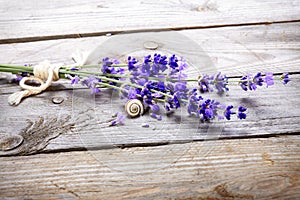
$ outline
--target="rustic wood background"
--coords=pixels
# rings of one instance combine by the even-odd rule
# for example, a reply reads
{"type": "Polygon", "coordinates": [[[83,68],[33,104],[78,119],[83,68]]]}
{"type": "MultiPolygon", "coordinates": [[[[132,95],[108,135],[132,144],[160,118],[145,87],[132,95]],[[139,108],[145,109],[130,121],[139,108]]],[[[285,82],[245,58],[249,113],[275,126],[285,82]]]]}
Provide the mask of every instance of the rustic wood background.
{"type": "MultiPolygon", "coordinates": [[[[0,199],[272,199],[300,199],[300,193],[300,74],[300,0],[282,2],[278,0],[267,1],[222,1],[218,0],[182,1],[167,0],[162,2],[137,0],[127,1],[97,1],[93,0],[81,1],[14,1],[0,0],[0,63],[20,64],[29,63],[37,63],[46,59],[53,63],[72,64],[71,56],[77,49],[89,52],[97,48],[100,55],[117,53],[120,49],[112,52],[107,49],[107,41],[123,36],[136,37],[140,34],[160,31],[163,35],[172,33],[184,36],[198,44],[209,58],[213,68],[191,69],[190,74],[200,71],[205,72],[221,71],[232,77],[238,78],[241,74],[270,71],[277,73],[290,72],[292,81],[286,86],[279,84],[269,88],[260,88],[255,92],[243,92],[240,88],[233,86],[228,96],[219,97],[223,102],[235,105],[242,104],[249,108],[247,121],[236,120],[204,124],[193,118],[189,118],[184,111],[179,111],[159,122],[146,115],[136,119],[126,119],[124,126],[109,127],[107,122],[115,112],[123,109],[122,102],[114,91],[104,90],[100,95],[92,96],[86,89],[78,87],[74,89],[65,81],[57,81],[45,93],[25,99],[18,107],[9,106],[6,101],[9,95],[21,89],[17,85],[9,83],[9,74],[0,74],[0,137],[7,135],[22,135],[25,141],[18,147],[10,151],[0,151],[0,199]],[[59,105],[52,102],[52,97],[60,97],[65,100],[59,105]],[[140,125],[147,121],[151,127],[145,128],[140,125]]],[[[180,52],[188,56],[197,55],[194,50],[178,42],[179,46],[173,46],[167,41],[155,41],[175,52],[180,52]]],[[[138,53],[149,52],[141,47],[138,53]]]]}

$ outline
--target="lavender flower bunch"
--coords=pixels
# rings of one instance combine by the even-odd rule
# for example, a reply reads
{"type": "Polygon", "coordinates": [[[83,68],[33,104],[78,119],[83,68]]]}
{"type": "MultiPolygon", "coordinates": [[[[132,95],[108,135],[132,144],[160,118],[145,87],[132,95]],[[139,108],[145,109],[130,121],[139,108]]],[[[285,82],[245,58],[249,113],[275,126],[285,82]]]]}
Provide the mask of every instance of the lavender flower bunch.
{"type": "MultiPolygon", "coordinates": [[[[200,95],[202,93],[215,91],[220,94],[228,91],[229,80],[227,76],[220,73],[213,75],[203,75],[198,77],[198,79],[188,79],[186,72],[188,66],[185,60],[174,55],[168,57],[164,55],[154,54],[153,56],[149,55],[145,56],[143,62],[139,62],[136,58],[129,56],[126,64],[120,64],[118,60],[106,58],[102,60],[101,72],[98,76],[92,75],[87,78],[83,78],[76,75],[68,75],[67,77],[71,79],[72,84],[80,83],[92,89],[92,93],[100,93],[99,86],[106,86],[120,91],[121,97],[128,101],[136,99],[141,101],[144,107],[149,108],[150,112],[150,116],[158,120],[162,120],[161,109],[170,112],[182,107],[186,107],[188,114],[198,117],[203,121],[209,121],[216,118],[220,120],[225,119],[230,120],[232,115],[236,115],[238,119],[246,119],[246,112],[247,108],[240,106],[236,109],[231,105],[225,105],[212,99],[206,99],[200,95]],[[188,82],[198,82],[198,87],[189,89],[188,82]]],[[[274,84],[274,77],[272,73],[268,72],[264,75],[260,72],[253,76],[251,75],[243,76],[238,83],[243,90],[256,90],[258,86],[270,86],[274,84]]],[[[282,75],[281,79],[285,85],[290,81],[287,73],[282,75]]],[[[79,68],[73,69],[71,70],[79,70],[79,68]]]]}
{"type": "MultiPolygon", "coordinates": [[[[185,60],[174,55],[168,57],[166,55],[156,54],[145,56],[142,62],[133,57],[129,56],[125,65],[115,59],[109,58],[103,58],[101,65],[65,66],[61,67],[59,71],[59,77],[70,79],[72,85],[81,84],[90,88],[92,93],[100,93],[102,88],[111,88],[120,92],[120,97],[128,101],[140,102],[141,107],[137,116],[143,114],[144,110],[149,109],[151,117],[161,121],[162,117],[162,111],[171,112],[182,107],[186,107],[188,114],[199,118],[203,121],[209,121],[214,119],[223,120],[230,120],[234,114],[239,119],[246,119],[246,115],[247,108],[239,105],[236,109],[231,105],[225,105],[213,99],[203,98],[203,93],[215,91],[220,94],[229,91],[229,78],[225,75],[218,73],[215,75],[210,75],[204,74],[195,79],[190,79],[186,72],[188,66],[185,60]],[[190,88],[187,82],[195,82],[197,87],[190,88]],[[89,68],[97,68],[97,71],[91,71],[83,70],[89,68]]],[[[268,87],[274,85],[274,77],[272,73],[268,72],[264,74],[260,72],[253,76],[249,74],[241,78],[238,83],[242,90],[255,90],[259,87],[265,85],[268,87]]],[[[33,73],[33,69],[28,66],[16,66],[0,65],[0,71],[12,72],[18,75],[18,80],[33,73]]],[[[117,119],[113,121],[113,125],[122,124],[124,118],[119,112],[117,119]]],[[[290,81],[289,76],[286,72],[280,78],[284,85],[290,81]]]]}

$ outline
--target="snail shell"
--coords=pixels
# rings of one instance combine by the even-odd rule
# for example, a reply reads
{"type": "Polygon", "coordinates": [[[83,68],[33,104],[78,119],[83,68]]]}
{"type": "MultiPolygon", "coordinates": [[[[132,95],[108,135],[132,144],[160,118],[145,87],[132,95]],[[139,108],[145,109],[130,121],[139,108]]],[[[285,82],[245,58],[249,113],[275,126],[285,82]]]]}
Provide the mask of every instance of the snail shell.
{"type": "Polygon", "coordinates": [[[130,117],[136,117],[142,115],[144,112],[144,108],[143,104],[140,100],[136,99],[131,99],[130,101],[129,99],[125,105],[125,109],[127,113],[130,117]]]}

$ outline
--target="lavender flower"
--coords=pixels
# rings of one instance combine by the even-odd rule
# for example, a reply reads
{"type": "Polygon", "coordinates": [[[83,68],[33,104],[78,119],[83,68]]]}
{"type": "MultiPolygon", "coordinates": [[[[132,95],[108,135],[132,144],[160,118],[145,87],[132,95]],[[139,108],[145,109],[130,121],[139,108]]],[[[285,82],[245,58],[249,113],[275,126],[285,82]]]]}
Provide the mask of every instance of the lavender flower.
{"type": "Polygon", "coordinates": [[[126,96],[128,100],[131,99],[136,99],[137,97],[137,92],[139,92],[139,90],[135,88],[131,87],[129,87],[128,90],[127,94],[126,95],[126,96]]]}
{"type": "Polygon", "coordinates": [[[265,81],[267,85],[267,87],[270,86],[274,85],[274,82],[273,73],[269,72],[267,72],[265,77],[265,81]]]}
{"type": "Polygon", "coordinates": [[[253,81],[255,83],[255,87],[256,89],[256,85],[261,86],[262,86],[264,81],[262,75],[262,74],[263,73],[259,72],[254,76],[253,81]]]}
{"type": "Polygon", "coordinates": [[[156,119],[158,120],[162,120],[162,116],[160,114],[160,108],[157,104],[153,104],[151,105],[150,106],[150,111],[151,109],[150,115],[151,117],[156,119]]]}
{"type": "Polygon", "coordinates": [[[269,72],[266,72],[265,77],[263,77],[261,72],[259,72],[253,77],[253,79],[251,75],[247,75],[242,77],[239,82],[239,84],[243,90],[247,91],[248,89],[251,90],[256,90],[257,88],[257,86],[263,86],[263,83],[265,83],[267,87],[270,86],[274,85],[274,78],[273,73],[269,72]]]}
{"type": "MultiPolygon", "coordinates": [[[[150,55],[144,56],[143,63],[139,63],[137,59],[130,56],[128,58],[128,68],[130,83],[132,86],[123,87],[122,94],[126,99],[140,99],[144,104],[150,108],[150,116],[161,121],[160,106],[156,103],[159,101],[164,101],[166,111],[175,110],[187,104],[187,110],[190,115],[195,115],[205,122],[215,118],[231,120],[232,115],[236,114],[239,119],[245,119],[247,109],[241,106],[238,108],[238,112],[234,112],[232,105],[226,106],[212,99],[205,99],[197,94],[197,88],[190,91],[185,80],[187,76],[184,71],[187,67],[185,60],[174,55],[168,57],[164,55],[155,54],[152,56],[150,55]],[[134,84],[141,86],[143,88],[134,86],[134,84]]],[[[228,77],[219,72],[215,75],[203,75],[198,78],[199,92],[210,92],[216,89],[218,93],[222,93],[228,91],[228,77]]],[[[239,84],[243,90],[256,90],[258,86],[263,86],[264,82],[268,86],[274,85],[273,74],[268,71],[264,77],[260,71],[255,76],[249,75],[244,76],[240,79],[239,84]]],[[[103,74],[123,74],[125,71],[115,67],[112,65],[120,63],[114,59],[104,58],[102,69],[103,74]]],[[[98,92],[96,85],[101,80],[94,77],[90,77],[81,82],[93,90],[93,92],[98,92]]],[[[289,81],[288,74],[284,74],[282,78],[285,84],[289,81]]],[[[112,77],[119,80],[117,77],[112,77]]],[[[109,83],[116,85],[116,83],[109,83]]]]}
{"type": "Polygon", "coordinates": [[[137,59],[130,56],[128,58],[128,70],[130,71],[135,70],[139,67],[137,65],[136,67],[137,61],[138,63],[137,59]]]}
{"type": "Polygon", "coordinates": [[[78,84],[80,80],[80,79],[77,75],[75,76],[71,79],[71,85],[78,84]]]}
{"type": "Polygon", "coordinates": [[[178,62],[177,64],[178,60],[177,57],[174,55],[172,55],[169,59],[169,65],[172,69],[176,69],[178,66],[178,62]]]}
{"type": "Polygon", "coordinates": [[[187,112],[188,110],[189,115],[196,114],[198,117],[198,102],[202,100],[203,100],[202,96],[198,96],[197,94],[197,90],[195,87],[191,92],[191,94],[189,98],[187,112]]]}
{"type": "Polygon", "coordinates": [[[238,109],[238,118],[241,119],[246,119],[246,114],[244,113],[247,109],[247,108],[240,106],[238,109]]]}
{"type": "Polygon", "coordinates": [[[119,61],[115,59],[111,59],[107,57],[102,60],[102,66],[101,71],[105,74],[115,74],[119,73],[122,74],[124,73],[124,69],[120,68],[113,67],[112,65],[114,64],[118,64],[120,63],[119,61]]]}
{"type": "Polygon", "coordinates": [[[227,87],[228,83],[228,77],[226,75],[222,75],[220,71],[215,77],[213,83],[219,94],[220,93],[224,93],[222,92],[227,91],[230,89],[227,87]]]}
{"type": "Polygon", "coordinates": [[[157,70],[158,72],[157,68],[162,72],[163,72],[168,69],[167,64],[168,64],[167,57],[168,56],[163,55],[165,56],[161,56],[160,54],[154,54],[154,56],[153,60],[154,64],[152,68],[156,68],[155,72],[157,70]]]}
{"type": "Polygon", "coordinates": [[[287,84],[290,80],[289,78],[289,74],[287,73],[285,73],[281,75],[281,78],[283,82],[283,84],[287,84]]]}
{"type": "MultiPolygon", "coordinates": [[[[209,121],[215,118],[231,120],[232,115],[236,114],[238,119],[246,119],[246,108],[239,106],[237,112],[233,112],[233,105],[226,106],[212,99],[205,99],[201,96],[197,94],[197,91],[204,92],[210,92],[215,90],[219,93],[228,91],[228,77],[219,73],[212,75],[206,75],[199,76],[198,80],[191,79],[187,79],[187,75],[185,72],[188,66],[186,61],[182,58],[175,55],[169,56],[157,54],[144,56],[143,62],[139,63],[137,59],[130,56],[128,57],[127,68],[120,67],[118,59],[104,58],[102,61],[101,71],[93,73],[89,72],[80,72],[79,69],[84,69],[92,66],[69,67],[63,66],[59,72],[61,77],[64,73],[66,78],[70,79],[71,85],[80,83],[91,89],[92,93],[96,93],[100,92],[99,85],[116,90],[120,90],[121,97],[128,100],[133,99],[137,99],[143,102],[143,106],[147,106],[150,111],[150,116],[159,120],[163,119],[160,113],[161,108],[159,102],[163,102],[167,111],[175,110],[183,106],[187,105],[187,112],[191,115],[195,115],[204,121],[209,121]],[[192,90],[188,89],[187,82],[198,82],[199,87],[192,90]],[[124,80],[128,77],[128,81],[124,80]],[[94,74],[89,76],[87,74],[94,74]]],[[[266,85],[268,87],[274,85],[274,75],[270,72],[266,72],[264,76],[260,71],[253,76],[250,74],[242,77],[239,81],[240,87],[244,90],[255,90],[260,86],[266,85]]],[[[0,68],[3,71],[7,70],[14,73],[23,70],[28,72],[20,72],[14,81],[20,81],[23,77],[32,75],[34,70],[30,65],[25,70],[24,66],[11,66],[1,65],[0,68]]],[[[117,117],[112,121],[111,125],[122,124],[125,118],[121,113],[117,113],[117,117]]],[[[281,75],[282,84],[286,84],[290,81],[288,72],[281,75]]]]}
{"type": "Polygon", "coordinates": [[[192,93],[189,99],[188,106],[188,112],[191,116],[193,114],[200,118],[200,119],[204,121],[208,121],[217,117],[220,119],[221,117],[218,113],[218,111],[224,109],[224,106],[217,101],[211,99],[207,99],[205,100],[200,96],[197,95],[196,89],[194,89],[193,88],[192,93]]]}
{"type": "Polygon", "coordinates": [[[74,66],[69,69],[72,71],[78,71],[79,69],[80,68],[74,66]]]}
{"type": "Polygon", "coordinates": [[[259,73],[254,77],[256,78],[252,78],[252,76],[250,75],[243,76],[240,80],[239,85],[240,83],[241,88],[246,91],[249,89],[250,90],[255,90],[257,89],[257,85],[256,81],[258,80],[258,83],[261,84],[260,82],[260,78],[261,78],[259,73]]]}
{"type": "Polygon", "coordinates": [[[231,119],[231,115],[236,114],[236,113],[231,111],[231,109],[234,107],[231,105],[229,106],[227,106],[224,112],[224,115],[227,120],[230,120],[231,119]]]}
{"type": "MultiPolygon", "coordinates": [[[[20,72],[17,76],[16,74],[16,78],[14,78],[13,77],[12,82],[17,82],[21,81],[23,77],[27,77],[31,75],[27,72],[20,72]]],[[[26,66],[25,64],[24,66],[26,66]]]]}
{"type": "Polygon", "coordinates": [[[71,85],[74,86],[74,85],[79,83],[80,79],[77,75],[73,76],[70,75],[70,74],[66,74],[68,75],[65,75],[65,77],[70,79],[71,81],[71,85]]]}
{"type": "Polygon", "coordinates": [[[111,120],[110,126],[114,126],[119,124],[122,125],[124,124],[125,117],[122,113],[118,112],[117,111],[116,120],[115,118],[112,122],[111,120]]]}
{"type": "Polygon", "coordinates": [[[144,104],[149,105],[153,104],[152,103],[152,99],[153,99],[151,91],[146,87],[142,89],[140,93],[142,98],[143,98],[144,104]]]}
{"type": "Polygon", "coordinates": [[[169,64],[170,68],[169,70],[168,77],[170,77],[171,81],[181,81],[186,78],[187,78],[187,74],[183,71],[187,68],[187,64],[186,61],[182,58],[178,59],[175,55],[172,55],[169,59],[169,64]]]}
{"type": "MultiPolygon", "coordinates": [[[[118,64],[120,63],[119,61],[115,59],[114,59],[107,58],[107,57],[102,60],[102,66],[101,70],[104,75],[110,75],[117,74],[121,75],[125,73],[125,69],[123,68],[113,66],[114,64],[118,64]]],[[[112,76],[111,79],[118,80],[125,80],[124,78],[116,77],[112,76]]],[[[112,81],[108,83],[111,85],[117,85],[116,82],[112,81]]]]}
{"type": "Polygon", "coordinates": [[[214,91],[213,86],[216,88],[218,93],[222,93],[229,90],[227,86],[228,84],[228,78],[226,75],[222,75],[220,71],[219,73],[214,76],[205,74],[201,76],[199,76],[198,83],[200,92],[210,92],[214,91]]]}
{"type": "Polygon", "coordinates": [[[92,94],[99,93],[100,91],[101,90],[97,87],[99,82],[101,82],[101,79],[96,78],[94,75],[93,75],[89,76],[89,77],[82,80],[81,83],[81,84],[86,86],[91,89],[92,94]]]}
{"type": "Polygon", "coordinates": [[[247,91],[248,90],[248,86],[250,79],[249,81],[249,76],[244,76],[240,79],[239,84],[244,91],[247,91]]]}
{"type": "Polygon", "coordinates": [[[199,77],[198,81],[199,89],[202,92],[212,92],[213,90],[210,86],[212,82],[214,79],[214,77],[212,76],[210,76],[206,74],[204,75],[199,77]]]}

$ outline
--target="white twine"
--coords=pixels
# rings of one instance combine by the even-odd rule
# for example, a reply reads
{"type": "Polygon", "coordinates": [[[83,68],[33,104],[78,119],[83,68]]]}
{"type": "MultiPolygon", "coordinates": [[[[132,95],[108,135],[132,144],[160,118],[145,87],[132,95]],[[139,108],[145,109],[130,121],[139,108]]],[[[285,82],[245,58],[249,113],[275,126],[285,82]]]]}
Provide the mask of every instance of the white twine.
{"type": "Polygon", "coordinates": [[[25,89],[25,90],[18,92],[13,93],[13,94],[8,97],[8,103],[11,105],[18,105],[24,97],[28,97],[29,96],[38,94],[45,90],[51,85],[52,81],[57,81],[59,78],[59,72],[60,66],[55,65],[51,65],[48,61],[43,61],[45,62],[42,62],[38,65],[33,66],[33,69],[34,77],[23,77],[19,84],[21,88],[25,89]],[[41,85],[37,87],[33,86],[31,86],[26,84],[27,81],[36,81],[41,85]]]}
{"type": "MultiPolygon", "coordinates": [[[[49,61],[45,61],[40,63],[37,65],[33,66],[33,71],[34,77],[26,77],[22,78],[19,84],[21,88],[25,89],[25,90],[18,92],[13,93],[13,94],[8,97],[8,103],[11,105],[18,105],[24,97],[28,97],[29,96],[38,94],[45,90],[50,86],[53,81],[57,81],[59,78],[59,70],[61,66],[62,65],[51,65],[49,61]],[[36,81],[41,85],[37,87],[31,86],[26,84],[27,81],[36,81]]],[[[88,60],[88,56],[89,54],[90,53],[78,50],[73,54],[72,53],[72,57],[75,62],[75,64],[69,66],[81,66],[86,64],[88,60]]]]}
{"type": "MultiPolygon", "coordinates": [[[[19,84],[21,88],[25,89],[25,90],[18,92],[13,93],[13,94],[8,97],[8,101],[9,105],[16,105],[20,104],[21,100],[25,97],[38,94],[42,92],[48,88],[51,84],[53,81],[57,81],[59,78],[59,70],[61,67],[61,65],[54,65],[49,63],[51,62],[47,61],[43,61],[45,62],[42,62],[37,65],[33,66],[33,71],[34,77],[23,77],[19,84]],[[36,81],[41,85],[37,87],[31,86],[26,84],[27,81],[36,81]]],[[[87,62],[89,53],[83,51],[77,50],[74,55],[73,53],[72,57],[75,62],[74,64],[69,66],[81,66],[86,64],[87,62]]]]}

